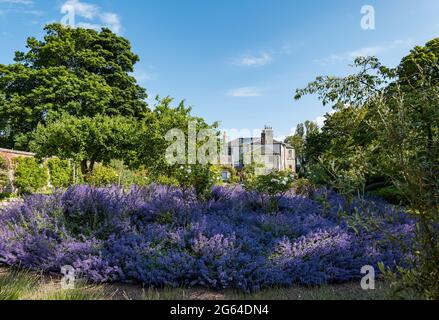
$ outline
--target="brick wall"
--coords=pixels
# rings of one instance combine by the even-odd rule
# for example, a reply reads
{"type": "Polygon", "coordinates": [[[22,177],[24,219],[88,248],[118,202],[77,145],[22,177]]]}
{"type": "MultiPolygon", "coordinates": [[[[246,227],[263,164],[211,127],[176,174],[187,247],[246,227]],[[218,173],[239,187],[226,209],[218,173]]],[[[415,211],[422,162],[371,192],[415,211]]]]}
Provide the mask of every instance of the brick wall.
{"type": "Polygon", "coordinates": [[[20,151],[5,149],[0,148],[0,156],[4,157],[9,163],[12,159],[19,157],[33,157],[36,155],[33,153],[20,151]]]}

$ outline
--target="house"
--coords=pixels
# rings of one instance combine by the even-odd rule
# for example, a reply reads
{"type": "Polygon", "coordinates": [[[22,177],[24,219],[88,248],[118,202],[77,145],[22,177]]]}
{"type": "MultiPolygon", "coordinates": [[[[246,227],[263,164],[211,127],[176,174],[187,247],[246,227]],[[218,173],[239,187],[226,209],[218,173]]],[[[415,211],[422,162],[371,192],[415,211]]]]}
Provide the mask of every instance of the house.
{"type": "Polygon", "coordinates": [[[279,171],[288,171],[295,172],[296,166],[296,160],[294,148],[288,144],[274,139],[274,132],[273,128],[266,126],[262,131],[260,137],[256,137],[238,138],[228,142],[225,135],[223,140],[226,141],[227,148],[225,161],[238,170],[242,169],[251,164],[260,164],[266,174],[274,170],[279,171]]]}

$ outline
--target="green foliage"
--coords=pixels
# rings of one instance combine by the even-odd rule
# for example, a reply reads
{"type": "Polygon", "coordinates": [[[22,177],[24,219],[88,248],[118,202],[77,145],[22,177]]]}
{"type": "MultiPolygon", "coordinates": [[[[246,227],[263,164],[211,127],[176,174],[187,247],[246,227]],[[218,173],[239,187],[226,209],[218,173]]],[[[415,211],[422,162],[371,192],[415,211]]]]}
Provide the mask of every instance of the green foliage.
{"type": "Polygon", "coordinates": [[[46,117],[57,118],[64,113],[79,117],[101,115],[139,117],[149,111],[145,102],[146,94],[145,90],[139,86],[131,74],[139,57],[131,52],[130,42],[106,29],[99,32],[89,29],[64,27],[60,24],[50,24],[45,27],[46,34],[42,41],[31,37],[27,41],[27,52],[16,52],[15,63],[10,65],[0,65],[0,131],[8,133],[1,136],[2,145],[11,148],[27,149],[32,133],[40,123],[45,125],[46,117]]]}
{"type": "Polygon", "coordinates": [[[183,190],[194,189],[199,200],[204,200],[209,198],[211,194],[212,188],[218,177],[215,173],[216,172],[211,170],[211,166],[205,166],[197,164],[197,165],[178,166],[173,173],[173,177],[177,180],[179,185],[183,190]]]}
{"type": "Polygon", "coordinates": [[[355,66],[361,69],[358,73],[345,77],[319,77],[305,88],[296,91],[297,100],[306,94],[317,94],[324,104],[333,103],[335,113],[328,117],[322,132],[324,139],[329,143],[320,151],[317,177],[326,179],[326,183],[347,195],[358,193],[362,194],[371,187],[370,182],[375,187],[381,183],[384,187],[391,181],[392,187],[377,192],[396,202],[403,198],[417,222],[416,239],[411,247],[412,267],[408,270],[400,270],[395,278],[398,283],[398,287],[412,289],[421,296],[428,298],[439,298],[438,270],[439,260],[439,180],[437,176],[439,166],[439,37],[420,47],[415,47],[397,68],[391,69],[385,67],[374,57],[356,59],[355,66]]]}
{"type": "Polygon", "coordinates": [[[316,190],[316,186],[309,180],[305,178],[299,178],[301,179],[296,179],[293,184],[293,188],[294,188],[296,194],[301,195],[307,197],[311,197],[315,190],[316,190]]]}
{"type": "Polygon", "coordinates": [[[14,198],[14,194],[10,193],[0,193],[0,201],[1,201],[14,198]]]}
{"type": "Polygon", "coordinates": [[[308,163],[312,161],[315,155],[311,147],[316,145],[316,141],[309,141],[319,135],[319,130],[318,126],[315,122],[309,121],[304,122],[306,123],[302,123],[297,126],[296,131],[294,135],[286,138],[285,142],[292,146],[295,150],[296,156],[296,170],[299,174],[304,175],[307,170],[308,163]]]}
{"type": "Polygon", "coordinates": [[[15,185],[19,190],[19,192],[23,194],[37,192],[47,187],[48,183],[48,172],[47,167],[43,164],[39,163],[35,158],[29,157],[26,158],[22,157],[14,159],[15,173],[15,179],[14,181],[15,185]]]}
{"type": "Polygon", "coordinates": [[[240,178],[241,182],[243,182],[247,189],[254,189],[257,177],[264,171],[265,171],[265,167],[263,164],[254,162],[250,165],[246,165],[238,174],[240,178]]]}
{"type": "Polygon", "coordinates": [[[439,83],[439,72],[437,68],[437,62],[439,59],[439,38],[435,38],[427,43],[425,46],[416,46],[411,52],[408,56],[404,57],[399,67],[398,72],[400,79],[405,79],[406,83],[412,82],[410,83],[416,82],[420,79],[419,75],[420,75],[419,71],[422,70],[423,74],[429,78],[435,86],[439,83]]]}
{"type": "Polygon", "coordinates": [[[93,169],[92,173],[86,176],[86,182],[91,185],[101,187],[113,185],[117,185],[119,182],[119,176],[116,170],[110,167],[109,167],[102,165],[98,165],[93,169]]]}
{"type": "Polygon", "coordinates": [[[392,204],[399,205],[407,205],[407,200],[403,192],[397,188],[393,186],[389,186],[387,187],[381,188],[377,190],[370,192],[369,193],[375,196],[381,197],[383,199],[392,204]]]}
{"type": "Polygon", "coordinates": [[[102,116],[78,118],[70,115],[65,115],[60,118],[50,122],[45,126],[39,125],[33,137],[31,144],[31,148],[40,158],[47,157],[56,156],[62,159],[72,159],[81,163],[81,170],[84,175],[89,174],[93,169],[96,162],[108,163],[113,159],[125,159],[129,162],[134,156],[137,144],[138,122],[131,118],[116,116],[111,117],[107,116],[102,116]]]}
{"type": "MultiPolygon", "coordinates": [[[[208,125],[202,118],[191,116],[191,108],[186,106],[184,101],[180,102],[176,107],[172,106],[173,100],[171,97],[161,98],[156,96],[156,104],[153,111],[145,116],[141,123],[141,127],[136,130],[138,134],[138,141],[136,150],[137,154],[136,157],[137,161],[132,163],[136,167],[144,166],[148,170],[156,176],[161,175],[170,175],[174,170],[175,164],[170,165],[166,158],[166,149],[173,144],[165,139],[167,134],[170,130],[181,130],[187,139],[189,135],[188,127],[190,123],[197,123],[196,130],[197,134],[201,129],[215,129],[218,124],[208,125]]],[[[188,150],[187,141],[186,143],[186,151],[188,150]]]]}
{"type": "Polygon", "coordinates": [[[146,186],[151,184],[151,179],[149,173],[144,167],[141,167],[134,171],[134,185],[139,186],[146,186]]]}
{"type": "Polygon", "coordinates": [[[220,186],[226,184],[230,184],[237,183],[239,182],[239,178],[235,169],[231,167],[227,166],[214,165],[210,166],[211,176],[213,180],[214,185],[220,186]],[[223,171],[228,173],[229,177],[228,181],[223,181],[223,177],[222,175],[223,171]]]}
{"type": "Polygon", "coordinates": [[[52,186],[56,188],[67,187],[72,184],[73,174],[73,169],[68,160],[62,160],[58,158],[52,158],[47,161],[47,164],[49,169],[50,177],[50,182],[52,186]]]}
{"type": "Polygon", "coordinates": [[[129,187],[135,184],[135,173],[131,170],[129,170],[122,160],[116,160],[114,159],[110,161],[109,166],[111,168],[117,173],[118,179],[117,184],[121,186],[129,187]]]}
{"type": "Polygon", "coordinates": [[[167,176],[165,175],[159,175],[155,177],[154,177],[152,181],[152,183],[159,184],[157,185],[171,186],[175,186],[175,187],[179,186],[179,182],[176,178],[167,176]]]}
{"type": "Polygon", "coordinates": [[[269,212],[277,212],[279,208],[278,206],[279,202],[285,194],[293,188],[294,179],[294,175],[287,171],[274,171],[268,174],[256,176],[253,180],[249,180],[245,181],[245,188],[249,190],[254,190],[258,192],[261,196],[262,206],[269,212]]]}
{"type": "Polygon", "coordinates": [[[402,300],[414,299],[419,300],[423,299],[432,300],[439,300],[439,292],[437,289],[439,286],[439,273],[437,270],[437,266],[432,266],[431,270],[436,270],[426,277],[415,269],[407,269],[400,267],[395,270],[386,267],[384,264],[380,263],[379,268],[382,276],[390,286],[390,290],[389,293],[393,299],[402,300]]]}
{"type": "Polygon", "coordinates": [[[111,117],[107,116],[84,117],[80,118],[69,115],[64,115],[57,119],[49,121],[45,126],[39,124],[30,144],[31,149],[40,157],[47,157],[56,156],[62,159],[71,159],[81,163],[81,170],[84,175],[90,174],[96,163],[110,164],[112,160],[123,161],[127,167],[122,170],[121,184],[128,184],[132,182],[124,182],[124,178],[129,179],[125,174],[130,174],[126,169],[143,168],[155,176],[168,175],[173,171],[173,167],[166,162],[166,151],[170,144],[166,139],[166,133],[172,129],[179,129],[187,135],[189,121],[198,121],[198,130],[210,127],[201,119],[195,118],[190,115],[190,108],[186,108],[182,102],[176,109],[169,106],[173,99],[167,98],[162,100],[158,100],[158,104],[154,112],[145,115],[141,120],[118,116],[111,117]]]}
{"type": "Polygon", "coordinates": [[[3,192],[4,188],[8,185],[9,182],[8,173],[9,170],[7,160],[3,157],[0,154],[0,193],[3,192]]]}

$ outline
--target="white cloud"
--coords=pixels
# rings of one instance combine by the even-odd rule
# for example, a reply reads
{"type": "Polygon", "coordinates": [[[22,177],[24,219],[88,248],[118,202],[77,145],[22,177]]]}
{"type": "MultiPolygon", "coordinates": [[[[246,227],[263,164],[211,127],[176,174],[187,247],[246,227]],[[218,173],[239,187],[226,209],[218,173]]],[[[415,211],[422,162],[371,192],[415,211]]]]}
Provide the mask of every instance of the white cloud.
{"type": "Polygon", "coordinates": [[[332,115],[337,111],[333,110],[329,111],[329,112],[322,116],[317,117],[314,121],[319,127],[320,128],[322,128],[325,124],[326,118],[331,115],[332,115]]]}
{"type": "Polygon", "coordinates": [[[243,55],[237,58],[233,59],[233,64],[238,66],[253,67],[258,67],[266,65],[272,62],[273,60],[273,56],[269,53],[264,52],[266,53],[262,53],[259,55],[243,55]]]}
{"type": "Polygon", "coordinates": [[[0,3],[5,3],[13,5],[17,4],[22,5],[32,5],[34,3],[33,0],[0,0],[0,3]]]}
{"type": "Polygon", "coordinates": [[[157,75],[153,73],[146,71],[143,71],[139,72],[135,72],[133,75],[133,77],[135,77],[138,83],[142,83],[148,81],[152,81],[156,79],[157,79],[157,75]]]}
{"type": "Polygon", "coordinates": [[[340,54],[333,54],[326,58],[313,60],[317,63],[324,66],[340,62],[352,62],[355,58],[359,57],[374,56],[378,56],[389,52],[393,50],[404,49],[410,49],[413,45],[413,41],[409,40],[404,41],[402,40],[397,40],[392,42],[382,45],[373,46],[360,48],[360,49],[350,51],[340,54]]]}
{"type": "Polygon", "coordinates": [[[235,89],[230,90],[227,95],[233,97],[257,97],[262,95],[262,90],[259,89],[255,87],[247,86],[249,87],[243,87],[235,89]]]}
{"type": "Polygon", "coordinates": [[[324,126],[326,119],[324,116],[319,116],[321,117],[317,117],[314,121],[319,127],[320,128],[322,128],[324,126]]]}
{"type": "Polygon", "coordinates": [[[61,6],[61,14],[73,14],[75,17],[75,21],[77,17],[79,17],[88,20],[87,22],[82,21],[82,22],[75,23],[76,26],[86,28],[95,29],[99,29],[103,27],[107,27],[116,33],[122,33],[122,27],[119,15],[115,13],[102,11],[101,8],[94,4],[83,2],[79,0],[68,0],[61,6]]]}
{"type": "Polygon", "coordinates": [[[36,10],[27,10],[23,11],[23,13],[36,16],[42,16],[46,13],[44,11],[36,10]]]}
{"type": "Polygon", "coordinates": [[[36,10],[33,9],[34,5],[35,4],[33,0],[0,0],[0,5],[3,4],[3,6],[4,10],[0,10],[0,15],[10,13],[18,14],[16,13],[23,14],[37,16],[42,16],[46,13],[44,11],[36,10]]]}

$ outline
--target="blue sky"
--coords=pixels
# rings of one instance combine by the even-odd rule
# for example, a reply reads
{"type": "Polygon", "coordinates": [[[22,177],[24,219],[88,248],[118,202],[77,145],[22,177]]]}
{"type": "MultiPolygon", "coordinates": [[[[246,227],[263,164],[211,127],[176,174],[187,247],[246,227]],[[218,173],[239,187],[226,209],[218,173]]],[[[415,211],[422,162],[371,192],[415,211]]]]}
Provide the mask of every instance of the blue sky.
{"type": "Polygon", "coordinates": [[[193,107],[194,113],[211,122],[220,121],[223,129],[258,129],[267,124],[274,127],[277,136],[287,135],[300,122],[317,119],[330,110],[319,103],[315,97],[308,97],[298,102],[293,100],[294,91],[321,74],[342,75],[347,73],[354,56],[371,54],[380,57],[385,64],[394,65],[416,45],[420,45],[439,35],[439,0],[309,0],[305,1],[285,0],[64,0],[0,0],[0,63],[11,63],[15,50],[23,50],[26,36],[42,37],[42,26],[49,22],[60,21],[64,15],[60,11],[68,5],[76,7],[76,24],[92,27],[105,25],[129,39],[141,60],[136,69],[136,75],[141,85],[147,88],[151,100],[158,94],[162,96],[170,95],[179,100],[184,99],[193,107]],[[371,5],[376,9],[376,30],[363,30],[360,26],[362,5],[371,5]]]}

